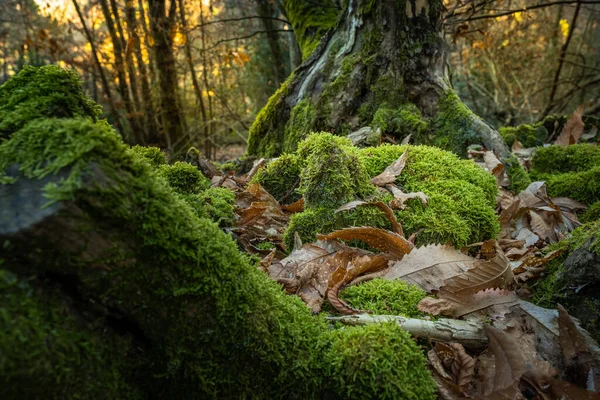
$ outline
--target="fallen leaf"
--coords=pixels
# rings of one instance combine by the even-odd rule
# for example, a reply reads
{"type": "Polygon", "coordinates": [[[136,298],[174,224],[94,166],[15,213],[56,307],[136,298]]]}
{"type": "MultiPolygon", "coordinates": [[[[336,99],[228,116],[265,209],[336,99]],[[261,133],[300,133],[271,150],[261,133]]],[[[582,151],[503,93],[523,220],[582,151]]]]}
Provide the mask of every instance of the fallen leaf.
{"type": "Polygon", "coordinates": [[[483,156],[485,167],[489,172],[497,178],[501,176],[504,171],[504,166],[492,151],[486,151],[483,156]]]}
{"type": "Polygon", "coordinates": [[[337,213],[343,211],[347,211],[352,210],[359,206],[369,205],[373,205],[379,208],[385,214],[387,219],[391,222],[392,226],[394,232],[404,237],[404,232],[393,211],[389,206],[384,203],[380,201],[374,202],[367,202],[359,200],[356,200],[341,206],[334,212],[337,213]]]}
{"type": "Polygon", "coordinates": [[[405,202],[412,199],[417,198],[421,201],[423,207],[426,207],[429,200],[429,197],[422,192],[413,192],[408,194],[401,191],[398,187],[394,185],[389,184],[385,186],[393,195],[394,199],[390,202],[390,207],[394,209],[404,210],[406,207],[405,202]]]}
{"type": "Polygon", "coordinates": [[[371,183],[377,186],[383,187],[387,184],[395,183],[397,177],[400,175],[405,166],[408,155],[408,147],[401,156],[395,161],[390,165],[380,174],[371,179],[371,183]]]}
{"type": "Polygon", "coordinates": [[[452,364],[452,374],[454,378],[454,381],[464,393],[465,393],[473,378],[475,363],[475,359],[468,355],[462,345],[458,343],[450,343],[449,345],[452,349],[454,353],[454,361],[452,364]]]}
{"type": "Polygon", "coordinates": [[[323,240],[340,239],[348,241],[351,240],[360,240],[372,247],[382,251],[388,253],[398,259],[401,259],[406,254],[410,253],[414,245],[407,240],[402,236],[396,233],[377,228],[369,227],[351,227],[335,231],[327,235],[317,235],[317,239],[323,240]]]}
{"type": "Polygon", "coordinates": [[[291,213],[295,213],[302,212],[304,209],[304,198],[300,198],[300,199],[293,203],[289,204],[285,204],[281,206],[281,210],[291,213]]]}
{"type": "Polygon", "coordinates": [[[485,329],[490,341],[489,347],[494,356],[495,371],[493,381],[493,386],[485,391],[490,398],[502,398],[507,395],[507,398],[516,398],[516,394],[520,392],[518,388],[519,381],[526,370],[526,360],[523,355],[517,342],[511,336],[500,330],[491,326],[487,325],[485,329]]]}
{"type": "Polygon", "coordinates": [[[581,138],[583,134],[585,125],[582,119],[584,106],[580,105],[566,123],[560,135],[556,140],[554,144],[561,146],[566,146],[578,143],[581,138]]]}

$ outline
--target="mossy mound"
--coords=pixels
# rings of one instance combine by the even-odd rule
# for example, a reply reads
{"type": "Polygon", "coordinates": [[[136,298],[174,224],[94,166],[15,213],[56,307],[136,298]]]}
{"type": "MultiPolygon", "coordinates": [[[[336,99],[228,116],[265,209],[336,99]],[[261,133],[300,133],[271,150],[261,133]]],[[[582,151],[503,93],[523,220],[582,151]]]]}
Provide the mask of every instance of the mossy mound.
{"type": "Polygon", "coordinates": [[[416,138],[426,133],[429,127],[428,121],[424,119],[417,107],[409,103],[396,109],[392,108],[387,103],[383,103],[375,113],[370,126],[375,129],[379,128],[383,134],[390,134],[400,139],[404,138],[411,134],[415,135],[416,138]]]}
{"type": "Polygon", "coordinates": [[[76,72],[62,69],[56,66],[47,66],[38,68],[29,66],[25,66],[19,73],[0,87],[0,139],[6,138],[32,120],[40,118],[57,118],[88,117],[96,121],[101,114],[101,107],[83,93],[80,79],[76,72]]]}
{"type": "Polygon", "coordinates": [[[253,178],[251,182],[258,183],[263,187],[276,199],[286,204],[292,203],[300,199],[301,195],[295,190],[298,186],[300,182],[301,163],[298,157],[294,154],[285,154],[272,161],[264,168],[262,168],[253,178]]]}
{"type": "Polygon", "coordinates": [[[331,386],[335,386],[333,393],[336,398],[356,399],[375,398],[379,399],[426,400],[436,398],[436,387],[426,369],[424,358],[417,356],[419,348],[409,334],[393,323],[386,324],[366,326],[361,329],[349,328],[330,332],[330,344],[323,349],[323,355],[331,386]]]}
{"type": "Polygon", "coordinates": [[[326,133],[315,133],[299,144],[297,155],[302,161],[302,169],[300,175],[300,184],[298,192],[303,195],[306,208],[321,207],[331,207],[335,208],[358,198],[364,199],[375,193],[375,187],[370,184],[368,175],[357,148],[353,146],[349,139],[326,133]]]}
{"type": "Polygon", "coordinates": [[[600,201],[597,201],[589,207],[587,211],[580,217],[580,221],[584,223],[592,222],[595,221],[600,220],[600,201]]]}
{"type": "MultiPolygon", "coordinates": [[[[90,119],[48,119],[31,122],[0,144],[0,187],[45,177],[55,177],[42,190],[28,195],[43,196],[52,204],[66,205],[58,214],[39,223],[50,229],[56,219],[63,222],[60,239],[44,230],[33,236],[29,231],[15,236],[10,232],[3,248],[4,267],[20,275],[34,269],[49,276],[70,276],[81,300],[72,305],[77,309],[93,304],[96,313],[120,317],[115,323],[125,330],[132,329],[149,344],[143,355],[151,362],[137,372],[143,379],[138,386],[144,397],[165,398],[362,398],[366,395],[383,398],[433,398],[435,386],[427,369],[424,356],[408,335],[397,327],[379,326],[331,332],[321,318],[313,316],[298,297],[284,295],[281,287],[250,263],[249,258],[238,251],[232,238],[211,221],[198,216],[184,197],[194,190],[188,184],[181,186],[186,195],[177,193],[162,174],[123,143],[120,137],[106,123],[95,123],[90,119]],[[7,176],[8,166],[19,164],[19,175],[7,176]],[[21,268],[17,260],[27,260],[27,268],[21,268]],[[88,250],[92,244],[96,246],[91,259],[88,250]]],[[[58,375],[88,373],[86,368],[101,369],[91,375],[98,384],[75,380],[70,390],[83,393],[100,385],[106,390],[118,384],[111,377],[112,365],[94,363],[70,372],[53,365],[58,375]]],[[[46,348],[55,356],[64,356],[63,352],[39,341],[26,344],[31,354],[46,348]]],[[[58,329],[58,333],[67,347],[85,343],[58,329]]],[[[24,369],[23,382],[39,382],[39,376],[24,369]]],[[[111,348],[113,356],[119,358],[126,356],[111,348]]],[[[2,367],[1,376],[15,373],[2,367]]],[[[25,359],[27,366],[38,361],[25,359]]]]}
{"type": "Polygon", "coordinates": [[[166,165],[167,163],[166,155],[159,148],[155,147],[150,147],[135,145],[137,146],[132,146],[131,150],[137,155],[142,158],[147,160],[152,166],[157,167],[161,165],[166,165]]]}
{"type": "Polygon", "coordinates": [[[427,295],[424,291],[416,286],[407,283],[401,280],[374,279],[355,286],[351,286],[344,289],[340,294],[340,298],[350,304],[354,309],[367,310],[375,314],[392,315],[399,315],[411,318],[418,318],[424,316],[417,308],[417,304],[427,295]]]}
{"type": "Polygon", "coordinates": [[[526,189],[532,182],[530,177],[514,154],[510,154],[510,156],[506,157],[503,161],[505,168],[506,173],[509,179],[510,184],[507,189],[517,194],[526,189]]]}
{"type": "Polygon", "coordinates": [[[232,226],[235,224],[235,211],[234,207],[235,199],[235,194],[230,190],[226,188],[215,187],[206,189],[200,193],[182,196],[183,200],[187,202],[192,208],[197,216],[201,218],[207,218],[215,222],[221,227],[232,226]]]}
{"type": "Polygon", "coordinates": [[[210,184],[209,180],[194,166],[185,162],[176,162],[172,165],[160,165],[158,170],[160,175],[165,178],[171,187],[177,192],[181,194],[196,194],[208,188],[210,184]]]}
{"type": "Polygon", "coordinates": [[[141,393],[132,387],[123,377],[123,365],[130,346],[126,339],[119,340],[94,332],[86,327],[83,321],[71,316],[68,304],[63,304],[50,293],[35,289],[25,280],[21,280],[8,271],[0,269],[0,355],[0,397],[7,399],[32,399],[36,398],[53,399],[142,399],[141,393]]]}
{"type": "Polygon", "coordinates": [[[526,148],[539,146],[543,145],[548,137],[548,132],[542,122],[534,125],[529,124],[525,124],[514,127],[503,127],[499,128],[499,132],[503,139],[504,139],[508,146],[512,146],[515,141],[519,141],[526,148]]]}

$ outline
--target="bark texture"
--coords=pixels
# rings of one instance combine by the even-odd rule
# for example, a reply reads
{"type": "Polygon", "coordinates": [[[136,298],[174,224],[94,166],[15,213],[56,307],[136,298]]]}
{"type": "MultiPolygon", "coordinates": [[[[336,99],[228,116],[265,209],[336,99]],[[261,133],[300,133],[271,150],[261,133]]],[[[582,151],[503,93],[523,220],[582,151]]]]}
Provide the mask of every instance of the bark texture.
{"type": "MultiPolygon", "coordinates": [[[[433,144],[465,155],[467,144],[480,143],[504,156],[508,154],[508,149],[496,131],[470,111],[454,93],[448,80],[447,51],[442,34],[443,4],[438,0],[416,0],[394,1],[350,0],[334,28],[330,29],[307,59],[287,80],[260,113],[250,131],[248,154],[271,156],[295,150],[297,143],[312,131],[330,131],[343,136],[366,126],[377,128],[400,139],[412,133],[412,143],[433,144]]],[[[307,32],[299,20],[310,18],[308,14],[298,15],[287,7],[298,6],[297,2],[283,2],[300,44],[307,32]]]]}

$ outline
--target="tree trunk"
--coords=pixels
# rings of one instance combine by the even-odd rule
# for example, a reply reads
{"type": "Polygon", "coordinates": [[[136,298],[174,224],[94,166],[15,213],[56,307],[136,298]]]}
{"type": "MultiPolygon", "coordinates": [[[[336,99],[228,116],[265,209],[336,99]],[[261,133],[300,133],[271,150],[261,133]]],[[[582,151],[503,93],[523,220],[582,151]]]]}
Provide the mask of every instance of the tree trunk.
{"type": "Polygon", "coordinates": [[[274,8],[273,4],[268,0],[257,0],[257,12],[260,17],[264,29],[267,33],[266,34],[271,54],[272,67],[273,75],[277,85],[282,84],[286,78],[285,65],[283,61],[282,53],[278,34],[273,20],[274,8]]]}
{"type": "MultiPolygon", "coordinates": [[[[348,5],[340,17],[339,23],[322,38],[319,45],[306,60],[288,79],[260,113],[250,130],[248,154],[271,156],[294,151],[299,141],[312,131],[330,131],[344,135],[370,125],[396,137],[398,141],[411,134],[411,143],[432,144],[465,155],[467,146],[474,143],[483,144],[503,157],[509,154],[508,148],[497,132],[468,109],[454,93],[448,78],[447,49],[443,39],[442,24],[443,5],[440,0],[373,1],[367,0],[349,0],[348,5]]],[[[283,3],[298,40],[305,53],[306,35],[311,32],[303,22],[311,13],[304,12],[298,16],[299,1],[288,0],[283,3]]],[[[305,0],[305,8],[313,3],[305,0]]]]}
{"type": "Polygon", "coordinates": [[[173,26],[176,9],[176,2],[171,2],[170,12],[168,16],[166,11],[165,0],[148,0],[150,20],[150,26],[154,43],[153,47],[158,75],[160,91],[163,125],[163,129],[167,142],[168,147],[173,153],[180,149],[176,147],[182,143],[185,133],[183,119],[178,106],[178,99],[177,90],[178,86],[177,75],[172,39],[170,35],[173,26]]]}

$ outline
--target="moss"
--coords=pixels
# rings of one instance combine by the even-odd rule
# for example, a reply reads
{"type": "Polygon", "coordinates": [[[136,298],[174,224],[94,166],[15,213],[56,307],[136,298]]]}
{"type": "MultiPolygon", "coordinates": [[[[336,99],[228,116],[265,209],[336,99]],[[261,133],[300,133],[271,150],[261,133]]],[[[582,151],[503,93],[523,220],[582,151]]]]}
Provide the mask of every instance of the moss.
{"type": "Polygon", "coordinates": [[[235,199],[235,194],[230,190],[226,188],[217,187],[215,188],[209,188],[197,194],[189,194],[183,196],[183,200],[187,202],[194,210],[196,215],[201,218],[207,218],[215,222],[220,226],[233,226],[235,223],[235,211],[234,207],[235,199]]]}
{"type": "Polygon", "coordinates": [[[438,112],[432,121],[432,131],[434,136],[430,141],[432,144],[443,149],[451,151],[466,158],[468,146],[475,143],[479,143],[478,136],[473,127],[474,114],[468,108],[458,97],[453,90],[449,90],[440,99],[438,112]]]}
{"type": "Polygon", "coordinates": [[[260,184],[274,197],[278,200],[282,201],[286,204],[292,203],[300,199],[301,195],[294,189],[299,185],[300,179],[301,163],[298,157],[293,154],[284,154],[269,163],[266,167],[261,169],[254,177],[252,181],[260,184]]]}
{"type": "Polygon", "coordinates": [[[518,141],[526,147],[534,147],[543,145],[548,137],[548,132],[542,122],[534,125],[526,124],[520,125],[516,127],[501,127],[498,131],[509,147],[512,146],[515,141],[518,141]]]}
{"type": "Polygon", "coordinates": [[[125,370],[123,359],[118,359],[129,351],[127,340],[112,340],[87,328],[83,322],[72,316],[67,305],[60,303],[54,296],[47,294],[39,295],[40,290],[36,290],[27,283],[6,270],[0,269],[0,355],[0,397],[8,399],[31,399],[35,398],[56,399],[84,399],[91,398],[114,399],[129,399],[144,398],[123,379],[125,370]]]}
{"type": "Polygon", "coordinates": [[[532,160],[532,170],[536,173],[555,173],[578,172],[585,171],[600,165],[600,147],[589,144],[577,144],[563,147],[554,145],[538,149],[535,154],[532,160]]]}
{"type": "Polygon", "coordinates": [[[376,314],[399,315],[411,318],[418,318],[424,316],[417,308],[417,304],[427,295],[424,291],[416,286],[407,283],[401,280],[374,279],[358,285],[345,288],[340,294],[340,298],[346,301],[354,308],[362,310],[368,310],[376,314]]]}
{"type": "Polygon", "coordinates": [[[402,155],[405,150],[409,148],[409,153],[405,168],[399,177],[397,183],[409,190],[415,191],[422,183],[444,180],[463,180],[479,188],[483,191],[490,206],[495,207],[498,190],[495,178],[490,174],[470,160],[464,160],[452,153],[435,147],[425,146],[391,145],[386,144],[375,148],[366,148],[360,150],[361,157],[366,167],[369,176],[373,177],[381,173],[388,166],[402,155]]]}
{"type": "Polygon", "coordinates": [[[194,166],[185,162],[177,162],[172,165],[161,165],[158,170],[160,175],[165,178],[171,187],[177,192],[181,194],[196,194],[209,187],[210,183],[206,177],[194,166]]]}
{"type": "Polygon", "coordinates": [[[328,84],[324,85],[323,90],[316,105],[316,125],[322,128],[328,126],[328,119],[334,110],[336,100],[348,87],[352,73],[360,62],[360,54],[353,53],[343,58],[340,66],[338,75],[328,84]]]}
{"type": "MultiPolygon", "coordinates": [[[[280,288],[238,251],[233,240],[209,220],[197,217],[189,204],[169,186],[164,178],[126,146],[110,127],[90,120],[75,119],[34,121],[0,144],[0,175],[14,162],[20,166],[20,176],[34,179],[61,171],[68,173],[68,178],[47,186],[44,191],[51,201],[72,200],[85,211],[76,219],[82,223],[118,227],[117,243],[132,243],[133,259],[96,259],[91,264],[83,252],[57,253],[60,249],[45,249],[44,268],[55,273],[75,275],[80,278],[80,289],[98,303],[125,317],[140,330],[151,344],[152,367],[144,370],[147,379],[143,388],[158,398],[196,397],[201,398],[273,398],[278,397],[301,398],[330,397],[340,394],[349,399],[369,392],[396,398],[429,398],[434,389],[424,358],[408,335],[397,328],[385,327],[359,328],[338,333],[328,331],[322,319],[313,317],[307,307],[298,298],[285,295],[280,288]]],[[[100,373],[91,375],[102,385],[110,385],[100,373]]],[[[11,250],[2,254],[8,260],[17,254],[11,250]]]]}
{"type": "Polygon", "coordinates": [[[273,157],[281,153],[281,147],[283,143],[283,130],[279,131],[275,128],[277,120],[282,117],[277,112],[282,109],[281,103],[287,94],[295,79],[294,73],[292,73],[273,95],[269,99],[266,105],[261,109],[249,130],[247,153],[251,155],[260,155],[266,157],[273,157]]]}
{"type": "Polygon", "coordinates": [[[314,127],[316,116],[316,111],[314,106],[308,98],[301,101],[292,109],[290,117],[285,126],[285,134],[284,138],[283,151],[288,152],[294,152],[297,148],[299,142],[307,137],[314,127]]]}
{"type": "Polygon", "coordinates": [[[276,248],[276,247],[273,243],[269,242],[260,242],[262,243],[258,243],[255,247],[260,250],[271,250],[276,248]]]}
{"type": "Polygon", "coordinates": [[[101,114],[101,107],[95,104],[92,99],[85,95],[82,90],[79,77],[74,71],[65,70],[55,66],[35,67],[25,66],[19,73],[0,87],[0,139],[6,138],[29,122],[35,119],[55,117],[57,118],[86,117],[97,120],[101,114]]]}
{"type": "Polygon", "coordinates": [[[595,221],[600,220],[600,201],[596,201],[598,202],[593,203],[585,213],[580,217],[580,221],[584,223],[592,222],[595,221]]]}
{"type": "Polygon", "coordinates": [[[529,176],[517,158],[517,157],[512,154],[510,156],[503,160],[505,170],[510,182],[508,189],[509,190],[517,194],[524,190],[531,184],[531,180],[529,176]]]}
{"type": "Polygon", "coordinates": [[[374,114],[371,126],[375,129],[380,128],[382,133],[389,134],[402,139],[412,133],[415,137],[423,135],[428,130],[428,122],[422,116],[419,110],[412,104],[407,104],[395,109],[391,108],[387,103],[383,103],[374,114]]]}
{"type": "Polygon", "coordinates": [[[155,147],[148,147],[136,145],[130,149],[140,157],[146,159],[152,166],[156,167],[167,164],[166,155],[159,148],[155,147]]]}
{"type": "Polygon", "coordinates": [[[552,174],[531,173],[532,179],[546,181],[548,194],[552,197],[568,197],[579,201],[589,205],[600,200],[600,165],[587,171],[552,174]]]}
{"type": "Polygon", "coordinates": [[[354,328],[332,331],[330,344],[324,348],[323,355],[333,392],[337,398],[356,399],[375,398],[380,399],[415,399],[424,400],[436,398],[436,386],[430,374],[426,369],[426,362],[420,350],[412,338],[395,323],[368,326],[361,329],[354,328]]]}
{"type": "Polygon", "coordinates": [[[306,208],[321,207],[336,208],[350,201],[357,199],[364,199],[375,193],[375,188],[369,181],[367,173],[357,148],[352,145],[349,139],[340,137],[327,133],[314,133],[298,145],[298,156],[303,162],[303,168],[300,174],[300,185],[298,191],[303,195],[306,208]]]}

